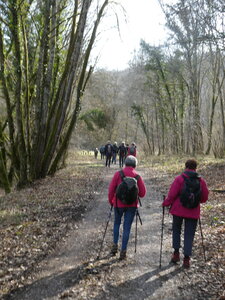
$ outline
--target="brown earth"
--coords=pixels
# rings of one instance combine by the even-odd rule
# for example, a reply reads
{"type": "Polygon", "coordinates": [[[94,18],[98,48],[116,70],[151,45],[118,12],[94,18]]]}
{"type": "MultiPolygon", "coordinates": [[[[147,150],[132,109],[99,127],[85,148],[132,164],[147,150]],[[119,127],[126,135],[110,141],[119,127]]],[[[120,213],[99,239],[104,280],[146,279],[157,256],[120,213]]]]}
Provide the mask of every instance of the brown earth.
{"type": "MultiPolygon", "coordinates": [[[[159,269],[159,260],[162,219],[162,197],[167,191],[175,175],[138,166],[137,170],[143,177],[146,183],[148,193],[142,201],[143,206],[139,209],[143,224],[138,223],[138,230],[137,253],[134,252],[135,242],[135,222],[133,226],[129,243],[128,256],[126,261],[119,261],[117,257],[109,257],[108,254],[112,238],[112,220],[110,221],[100,259],[96,260],[109,212],[109,206],[107,202],[107,190],[108,184],[118,166],[113,165],[110,169],[106,169],[101,161],[96,162],[88,158],[78,163],[71,164],[65,169],[58,172],[56,176],[41,181],[22,191],[11,193],[0,201],[1,210],[8,212],[8,218],[1,213],[1,229],[0,233],[3,245],[0,250],[1,259],[0,266],[1,294],[3,299],[32,299],[36,300],[47,299],[142,299],[178,299],[182,300],[201,299],[218,299],[223,294],[224,286],[224,212],[225,194],[211,192],[209,201],[204,205],[202,221],[202,225],[207,262],[204,261],[200,230],[196,232],[191,270],[185,270],[179,265],[173,265],[169,264],[171,252],[171,217],[166,213],[165,218],[163,244],[162,267],[159,269]]],[[[205,167],[199,171],[208,183],[210,189],[224,189],[224,163],[205,167]]]]}

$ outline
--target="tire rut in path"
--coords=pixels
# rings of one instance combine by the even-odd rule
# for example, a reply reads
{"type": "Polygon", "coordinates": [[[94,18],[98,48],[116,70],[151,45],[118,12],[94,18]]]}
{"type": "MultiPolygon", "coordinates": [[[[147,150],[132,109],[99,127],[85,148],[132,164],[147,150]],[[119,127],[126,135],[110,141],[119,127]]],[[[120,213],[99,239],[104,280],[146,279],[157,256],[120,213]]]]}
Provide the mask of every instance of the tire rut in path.
{"type": "Polygon", "coordinates": [[[161,230],[162,210],[161,206],[162,196],[158,188],[152,184],[147,171],[137,167],[137,170],[144,179],[147,189],[146,197],[142,199],[142,206],[139,210],[143,223],[142,227],[138,222],[138,232],[137,253],[134,253],[135,237],[135,222],[133,223],[128,248],[128,257],[126,261],[118,261],[118,257],[107,257],[111,243],[112,237],[112,233],[113,215],[106,234],[103,250],[100,259],[96,260],[109,210],[109,206],[107,200],[108,184],[117,168],[113,165],[111,169],[107,169],[102,190],[97,192],[96,201],[94,205],[88,210],[83,219],[78,225],[76,230],[70,231],[64,242],[57,247],[56,251],[41,264],[42,270],[35,275],[31,283],[24,287],[20,292],[16,293],[9,298],[18,300],[69,299],[83,300],[88,299],[102,300],[109,299],[132,299],[136,300],[145,299],[192,299],[190,295],[185,296],[181,296],[176,282],[182,269],[167,263],[170,255],[170,234],[164,240],[163,245],[162,268],[159,270],[159,257],[161,230]]]}

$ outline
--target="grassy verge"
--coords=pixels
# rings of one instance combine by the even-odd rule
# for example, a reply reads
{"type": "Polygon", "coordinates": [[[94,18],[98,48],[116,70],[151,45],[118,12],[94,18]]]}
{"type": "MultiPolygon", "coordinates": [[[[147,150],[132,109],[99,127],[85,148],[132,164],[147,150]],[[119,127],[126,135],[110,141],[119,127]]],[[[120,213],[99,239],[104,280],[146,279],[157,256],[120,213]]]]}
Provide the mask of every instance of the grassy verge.
{"type": "MultiPolygon", "coordinates": [[[[183,171],[186,160],[190,159],[190,157],[188,156],[182,156],[165,155],[161,156],[157,156],[143,157],[142,155],[140,162],[143,166],[152,168],[156,170],[166,172],[169,174],[175,174],[179,173],[183,171]]],[[[200,171],[201,170],[205,168],[209,168],[210,166],[219,165],[223,165],[224,163],[224,159],[215,159],[214,157],[210,156],[198,156],[194,158],[198,163],[198,167],[200,171]]]]}

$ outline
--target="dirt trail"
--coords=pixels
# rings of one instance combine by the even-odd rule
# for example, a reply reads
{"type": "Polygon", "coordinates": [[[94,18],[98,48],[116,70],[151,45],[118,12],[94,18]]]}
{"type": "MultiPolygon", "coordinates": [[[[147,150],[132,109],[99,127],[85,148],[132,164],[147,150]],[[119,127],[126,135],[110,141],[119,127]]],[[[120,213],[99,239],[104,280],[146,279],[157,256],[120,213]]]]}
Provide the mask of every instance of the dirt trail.
{"type": "Polygon", "coordinates": [[[140,213],[143,223],[142,227],[138,222],[138,236],[137,253],[134,253],[135,222],[134,222],[129,243],[128,254],[128,260],[119,262],[117,257],[107,257],[111,243],[112,237],[112,220],[110,222],[100,260],[96,260],[104,229],[109,211],[109,206],[107,202],[107,193],[108,183],[119,166],[112,166],[106,173],[101,191],[97,191],[96,203],[90,207],[84,217],[75,230],[69,232],[68,236],[62,244],[58,246],[54,254],[47,258],[40,266],[41,271],[34,275],[33,280],[23,288],[15,294],[7,298],[10,299],[23,300],[30,299],[34,300],[53,299],[74,299],[78,300],[93,299],[97,300],[116,299],[158,299],[174,300],[196,299],[194,295],[184,293],[179,287],[180,275],[185,276],[184,270],[179,266],[175,266],[168,264],[170,256],[170,218],[166,216],[165,237],[163,245],[162,268],[159,270],[159,256],[161,231],[162,209],[160,204],[162,200],[162,196],[157,187],[153,185],[150,173],[138,166],[137,170],[144,178],[147,188],[147,195],[142,201],[142,206],[140,209],[140,213]]]}

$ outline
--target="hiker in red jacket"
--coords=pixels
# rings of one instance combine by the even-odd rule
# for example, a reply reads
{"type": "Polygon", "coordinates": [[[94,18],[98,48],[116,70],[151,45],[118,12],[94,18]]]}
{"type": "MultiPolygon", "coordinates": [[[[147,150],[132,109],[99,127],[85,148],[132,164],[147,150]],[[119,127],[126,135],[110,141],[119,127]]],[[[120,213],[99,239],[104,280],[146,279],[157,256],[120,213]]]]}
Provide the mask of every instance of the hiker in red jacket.
{"type": "Polygon", "coordinates": [[[198,220],[200,217],[200,203],[205,203],[208,199],[208,194],[209,192],[205,180],[196,173],[197,163],[195,160],[191,159],[186,161],[185,165],[185,169],[184,173],[176,177],[171,186],[167,196],[162,205],[165,206],[170,206],[170,212],[173,216],[172,237],[172,242],[174,250],[171,260],[171,262],[176,263],[180,261],[180,253],[179,255],[180,242],[181,228],[184,219],[184,254],[183,265],[186,269],[190,267],[190,257],[192,254],[192,246],[197,225],[198,220]],[[188,186],[187,182],[193,177],[197,185],[199,183],[199,187],[195,192],[199,200],[192,206],[197,206],[192,208],[191,208],[190,202],[195,197],[193,192],[192,197],[186,197],[185,199],[184,193],[187,192],[183,190],[188,186]]]}
{"type": "MultiPolygon", "coordinates": [[[[117,171],[114,175],[110,183],[108,191],[108,198],[109,204],[114,207],[114,217],[113,240],[113,245],[111,250],[111,254],[114,255],[117,253],[118,249],[119,231],[121,223],[121,219],[124,214],[123,228],[122,243],[120,254],[120,260],[125,259],[126,257],[126,252],[131,228],[134,217],[137,210],[138,204],[138,197],[136,199],[132,204],[128,205],[129,204],[124,204],[121,200],[116,197],[116,192],[117,188],[120,184],[122,182],[121,171],[117,171]]],[[[134,178],[136,177],[138,189],[138,195],[140,197],[144,197],[146,193],[146,188],[143,180],[141,176],[137,174],[135,170],[137,163],[137,159],[133,156],[128,156],[125,160],[125,166],[122,170],[123,175],[126,177],[130,177],[134,178]]]]}
{"type": "Polygon", "coordinates": [[[132,141],[131,146],[128,147],[128,155],[132,155],[136,157],[137,156],[137,152],[135,143],[133,142],[132,141]]]}

